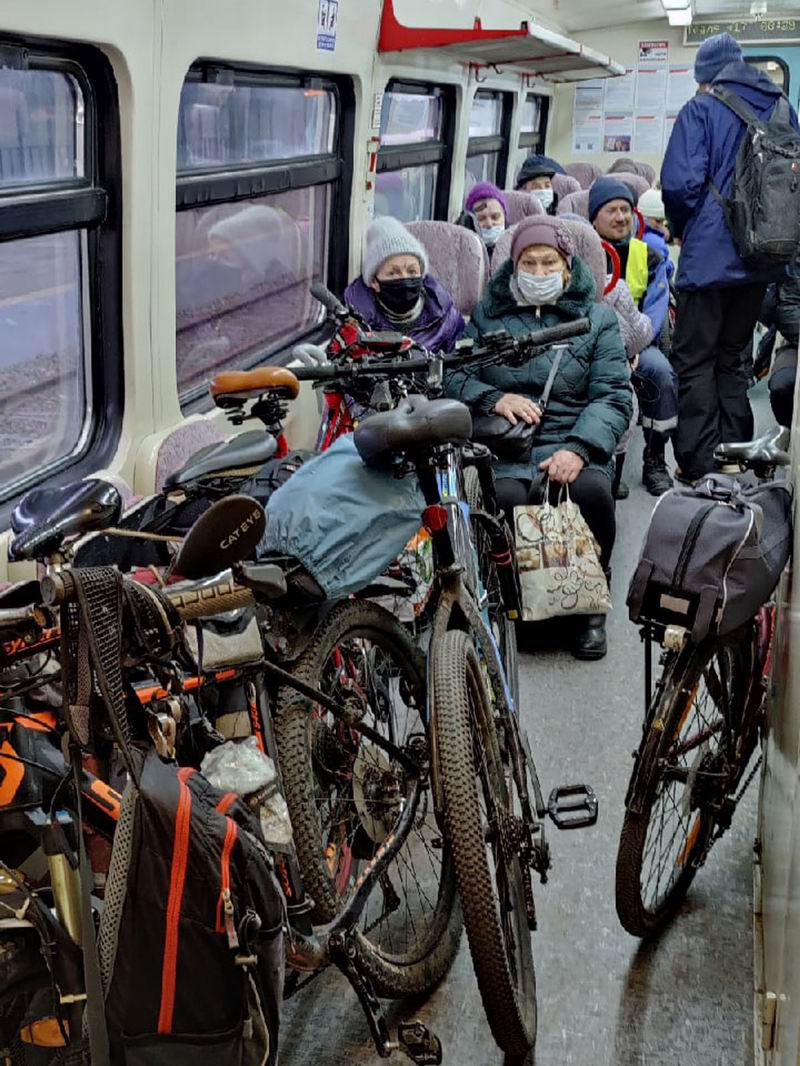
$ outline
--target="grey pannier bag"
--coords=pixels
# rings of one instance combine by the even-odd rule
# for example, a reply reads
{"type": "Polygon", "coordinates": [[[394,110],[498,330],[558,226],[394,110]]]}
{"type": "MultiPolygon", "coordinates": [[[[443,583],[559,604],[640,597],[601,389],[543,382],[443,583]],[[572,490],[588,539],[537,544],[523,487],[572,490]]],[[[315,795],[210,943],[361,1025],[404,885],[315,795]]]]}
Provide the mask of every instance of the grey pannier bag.
{"type": "Polygon", "coordinates": [[[710,633],[725,635],[745,623],[770,596],[777,584],[791,550],[791,492],[784,482],[747,487],[735,478],[714,473],[689,488],[672,489],[662,496],[654,508],[637,568],[631,580],[627,601],[631,621],[681,625],[690,630],[693,641],[698,642],[710,633]]]}

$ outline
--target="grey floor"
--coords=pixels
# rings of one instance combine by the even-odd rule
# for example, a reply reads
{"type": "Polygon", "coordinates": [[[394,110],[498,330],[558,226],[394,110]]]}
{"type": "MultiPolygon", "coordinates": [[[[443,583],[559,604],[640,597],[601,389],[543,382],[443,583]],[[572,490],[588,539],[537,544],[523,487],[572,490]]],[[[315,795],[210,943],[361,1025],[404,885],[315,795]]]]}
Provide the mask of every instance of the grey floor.
{"type": "MultiPolygon", "coordinates": [[[[614,559],[614,611],[609,622],[609,655],[601,663],[581,664],[556,647],[530,649],[521,655],[522,710],[544,787],[584,780],[595,787],[602,807],[597,827],[580,833],[550,833],[554,865],[548,885],[536,889],[540,929],[534,936],[539,1008],[539,1032],[535,1066],[742,1066],[752,1064],[752,1004],[751,861],[757,787],[751,788],[728,835],[717,846],[697,878],[682,912],[659,942],[643,949],[621,929],[615,914],[613,892],[614,864],[632,753],[642,732],[642,651],[636,628],[627,621],[624,606],[626,584],[636,560],[653,501],[639,485],[639,450],[629,458],[630,499],[618,506],[619,533],[614,559]]],[[[354,995],[340,974],[329,971],[287,1004],[283,1021],[281,1066],[363,1066],[379,1062],[354,995]]],[[[455,1066],[491,1066],[503,1062],[486,1025],[465,942],[446,981],[427,1003],[407,1005],[406,1015],[422,1018],[442,1039],[445,1063],[455,1066]]],[[[758,415],[764,414],[764,397],[757,397],[758,415]]]]}

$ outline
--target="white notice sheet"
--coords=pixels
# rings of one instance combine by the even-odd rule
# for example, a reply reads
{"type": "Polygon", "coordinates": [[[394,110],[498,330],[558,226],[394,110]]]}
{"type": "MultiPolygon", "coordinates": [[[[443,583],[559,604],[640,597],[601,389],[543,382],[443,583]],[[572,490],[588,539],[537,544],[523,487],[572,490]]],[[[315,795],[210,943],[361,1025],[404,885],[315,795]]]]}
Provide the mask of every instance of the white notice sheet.
{"type": "Polygon", "coordinates": [[[606,111],[620,112],[631,111],[634,105],[636,76],[633,68],[627,68],[625,75],[608,79],[606,84],[605,95],[605,107],[606,111]]]}
{"type": "Polygon", "coordinates": [[[663,135],[663,114],[656,114],[636,113],[634,123],[634,134],[633,149],[636,154],[660,155],[662,151],[663,135]]]}
{"type": "Polygon", "coordinates": [[[665,152],[674,127],[677,115],[673,114],[668,114],[665,119],[664,125],[663,142],[663,147],[662,151],[665,152]]]}
{"type": "Polygon", "coordinates": [[[663,112],[665,105],[665,100],[667,81],[667,67],[659,66],[646,67],[640,66],[638,70],[636,100],[636,109],[642,112],[663,112]]]}
{"type": "Polygon", "coordinates": [[[668,113],[677,113],[695,94],[697,87],[693,74],[693,68],[679,67],[670,67],[666,103],[668,113]]]}
{"type": "Polygon", "coordinates": [[[631,151],[631,147],[633,128],[633,121],[631,113],[612,114],[606,113],[603,132],[603,151],[612,153],[616,152],[627,153],[631,151]]]}
{"type": "Polygon", "coordinates": [[[605,79],[590,79],[575,86],[574,109],[590,110],[600,110],[603,106],[605,79]]]}
{"type": "Polygon", "coordinates": [[[572,148],[573,154],[599,154],[602,150],[603,115],[601,110],[594,111],[582,109],[575,109],[573,113],[573,141],[572,148]]]}

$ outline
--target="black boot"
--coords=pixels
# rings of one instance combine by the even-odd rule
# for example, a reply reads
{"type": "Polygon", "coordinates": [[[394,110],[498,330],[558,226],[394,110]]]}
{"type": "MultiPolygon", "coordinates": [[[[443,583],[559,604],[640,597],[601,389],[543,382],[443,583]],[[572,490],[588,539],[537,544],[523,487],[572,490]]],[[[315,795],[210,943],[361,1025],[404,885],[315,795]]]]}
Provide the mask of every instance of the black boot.
{"type": "Polygon", "coordinates": [[[673,480],[665,463],[665,439],[662,434],[654,432],[649,433],[644,454],[642,481],[648,493],[654,496],[661,496],[673,487],[673,480]]]}
{"type": "Polygon", "coordinates": [[[624,500],[628,498],[630,493],[629,486],[621,480],[626,457],[626,453],[618,453],[615,458],[615,473],[612,485],[612,495],[615,500],[624,500]]]}
{"type": "Polygon", "coordinates": [[[581,627],[577,633],[572,651],[573,655],[576,659],[588,661],[603,659],[607,652],[606,623],[606,615],[598,614],[583,617],[580,621],[581,627]]]}

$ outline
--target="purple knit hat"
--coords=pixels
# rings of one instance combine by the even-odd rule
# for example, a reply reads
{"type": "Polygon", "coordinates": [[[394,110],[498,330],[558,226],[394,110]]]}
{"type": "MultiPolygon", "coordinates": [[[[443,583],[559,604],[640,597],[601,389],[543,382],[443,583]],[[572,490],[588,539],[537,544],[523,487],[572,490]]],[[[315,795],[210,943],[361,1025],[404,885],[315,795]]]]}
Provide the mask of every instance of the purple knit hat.
{"type": "Polygon", "coordinates": [[[511,258],[515,266],[525,249],[533,245],[545,245],[555,248],[564,258],[571,267],[574,247],[571,235],[559,219],[546,216],[534,215],[525,219],[517,225],[511,247],[511,258]]]}
{"type": "Polygon", "coordinates": [[[465,201],[465,211],[469,212],[473,210],[475,204],[490,199],[496,199],[500,204],[506,217],[508,216],[508,205],[507,200],[503,192],[496,186],[489,182],[479,182],[469,192],[465,201]]]}

